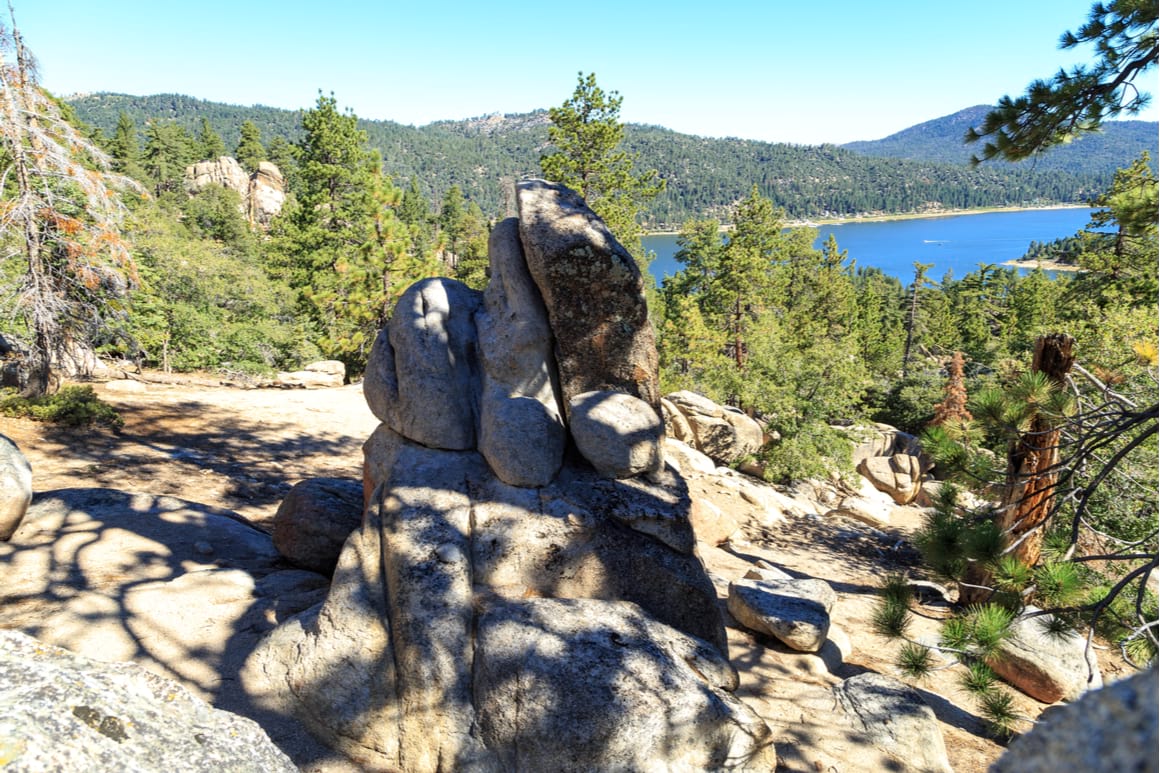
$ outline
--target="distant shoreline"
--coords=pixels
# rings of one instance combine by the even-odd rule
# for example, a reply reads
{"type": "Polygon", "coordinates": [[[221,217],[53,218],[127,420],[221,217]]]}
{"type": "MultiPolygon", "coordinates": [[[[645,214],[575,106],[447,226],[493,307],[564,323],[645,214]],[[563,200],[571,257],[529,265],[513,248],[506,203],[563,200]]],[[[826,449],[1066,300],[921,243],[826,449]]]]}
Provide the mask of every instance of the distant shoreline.
{"type": "Polygon", "coordinates": [[[1001,265],[1019,268],[1028,270],[1041,269],[1045,271],[1067,272],[1080,273],[1083,269],[1073,264],[1065,264],[1050,260],[1010,260],[1002,263],[1001,265]]]}
{"type": "MultiPolygon", "coordinates": [[[[786,222],[788,227],[812,227],[826,225],[838,225],[856,223],[884,222],[919,219],[933,219],[966,215],[1068,209],[1092,209],[1091,204],[1055,204],[1046,206],[992,207],[965,209],[951,209],[934,212],[872,215],[843,218],[830,218],[798,220],[786,222]]],[[[679,231],[649,231],[646,236],[672,236],[679,235],[679,231]]],[[[1067,267],[1061,264],[1057,267],[1053,266],[1049,270],[1078,270],[1073,267],[1067,267]]],[[[1008,261],[1005,265],[1024,265],[1016,261],[1008,261]]],[[[732,225],[723,225],[720,230],[727,231],[732,225]]],[[[1041,261],[1046,269],[1049,261],[1041,261]]]]}

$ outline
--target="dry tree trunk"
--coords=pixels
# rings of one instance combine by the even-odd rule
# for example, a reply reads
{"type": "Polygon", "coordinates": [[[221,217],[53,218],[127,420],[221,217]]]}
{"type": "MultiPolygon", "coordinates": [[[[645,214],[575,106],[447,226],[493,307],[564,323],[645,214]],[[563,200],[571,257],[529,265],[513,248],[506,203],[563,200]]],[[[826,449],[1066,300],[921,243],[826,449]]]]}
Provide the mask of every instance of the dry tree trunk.
{"type": "MultiPolygon", "coordinates": [[[[1008,450],[1007,469],[1003,498],[996,516],[996,524],[1004,536],[1004,544],[1010,549],[1008,553],[1025,565],[1033,566],[1039,562],[1044,534],[1054,503],[1054,492],[1058,477],[1060,431],[1049,416],[1036,415],[1027,431],[1011,442],[1008,450]]],[[[1031,371],[1044,373],[1057,388],[1064,388],[1066,378],[1074,362],[1074,338],[1058,332],[1037,338],[1031,371]]],[[[960,599],[965,603],[985,602],[990,595],[991,574],[986,568],[977,563],[971,563],[960,587],[960,599]]]]}
{"type": "MultiPolygon", "coordinates": [[[[1039,560],[1046,522],[1052,510],[1054,489],[1058,476],[1059,447],[1060,431],[1048,417],[1036,416],[1027,432],[1014,441],[1008,452],[1008,467],[1004,496],[997,523],[1001,531],[1007,535],[1007,544],[1018,543],[1010,553],[1025,564],[1033,567],[1039,560]]],[[[1057,388],[1063,388],[1075,358],[1073,352],[1074,339],[1066,334],[1052,334],[1038,338],[1031,370],[1044,373],[1057,388]]]]}

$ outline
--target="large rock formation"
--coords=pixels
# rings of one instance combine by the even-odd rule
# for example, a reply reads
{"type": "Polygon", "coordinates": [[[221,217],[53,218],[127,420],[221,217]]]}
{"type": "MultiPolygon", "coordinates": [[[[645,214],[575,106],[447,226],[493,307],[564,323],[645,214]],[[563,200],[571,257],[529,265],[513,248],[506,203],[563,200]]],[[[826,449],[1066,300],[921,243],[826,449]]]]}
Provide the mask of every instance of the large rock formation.
{"type": "Polygon", "coordinates": [[[368,769],[443,770],[773,769],[777,760],[766,725],[731,695],[738,678],[728,663],[724,627],[715,589],[695,551],[688,491],[681,474],[660,465],[663,436],[656,389],[656,356],[635,264],[575,193],[534,180],[519,186],[520,220],[502,223],[491,238],[491,284],[482,295],[446,278],[425,280],[408,289],[374,346],[364,385],[368,403],[383,423],[365,444],[363,525],[346,541],[327,600],[274,631],[246,664],[246,685],[271,711],[292,712],[322,739],[368,769]],[[565,454],[569,430],[582,460],[565,454]]]}
{"type": "Polygon", "coordinates": [[[240,210],[252,224],[267,226],[273,218],[281,212],[286,196],[284,178],[277,166],[267,161],[260,162],[259,168],[249,175],[234,157],[223,156],[217,159],[199,162],[186,168],[185,177],[186,189],[191,193],[195,193],[210,185],[218,185],[238,193],[242,200],[240,210]]]}

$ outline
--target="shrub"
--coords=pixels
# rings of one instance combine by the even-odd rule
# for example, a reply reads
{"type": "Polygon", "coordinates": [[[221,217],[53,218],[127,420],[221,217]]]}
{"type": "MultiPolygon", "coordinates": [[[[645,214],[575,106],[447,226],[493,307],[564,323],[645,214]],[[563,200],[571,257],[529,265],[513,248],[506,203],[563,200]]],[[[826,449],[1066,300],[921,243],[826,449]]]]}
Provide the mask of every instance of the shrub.
{"type": "Polygon", "coordinates": [[[64,387],[54,394],[32,397],[24,397],[9,391],[6,396],[0,398],[0,415],[16,418],[25,418],[68,426],[87,426],[95,424],[120,429],[123,425],[123,420],[114,408],[101,400],[90,386],[73,385],[64,387]]]}

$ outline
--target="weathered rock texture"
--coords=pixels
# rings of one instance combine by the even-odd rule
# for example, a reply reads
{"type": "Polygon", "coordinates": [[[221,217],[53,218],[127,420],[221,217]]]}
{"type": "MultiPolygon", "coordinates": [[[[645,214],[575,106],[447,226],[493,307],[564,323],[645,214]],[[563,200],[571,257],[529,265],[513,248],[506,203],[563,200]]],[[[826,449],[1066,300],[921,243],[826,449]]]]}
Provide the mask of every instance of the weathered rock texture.
{"type": "Polygon", "coordinates": [[[925,773],[952,773],[944,742],[934,711],[928,706],[916,690],[893,678],[871,672],[848,678],[833,689],[838,703],[850,722],[864,738],[899,761],[898,769],[921,771],[925,773]]]}
{"type": "Polygon", "coordinates": [[[190,694],[183,686],[130,663],[96,662],[14,631],[0,631],[0,766],[13,773],[39,773],[43,771],[93,771],[222,770],[259,773],[298,770],[253,721],[215,708],[190,694]]]}
{"type": "Polygon", "coordinates": [[[777,763],[768,727],[731,695],[738,678],[727,662],[725,630],[714,587],[696,553],[688,489],[679,473],[662,465],[663,427],[657,405],[656,355],[636,265],[579,198],[564,188],[536,181],[519,186],[520,220],[502,222],[490,239],[491,283],[483,294],[448,279],[422,280],[407,291],[374,346],[363,386],[370,406],[383,423],[364,444],[364,523],[345,541],[328,599],[274,631],[249,659],[243,677],[249,691],[270,711],[294,714],[320,738],[369,770],[443,771],[773,768],[777,763]],[[584,461],[564,457],[568,432],[584,461]]]}
{"type": "Polygon", "coordinates": [[[305,569],[327,575],[333,572],[344,543],[350,534],[362,521],[364,498],[362,485],[357,481],[334,478],[316,478],[299,482],[286,495],[275,514],[272,532],[273,541],[280,554],[292,563],[305,569]]]}
{"type": "MultiPolygon", "coordinates": [[[[1011,626],[1009,635],[999,644],[999,654],[989,663],[998,676],[1021,691],[1045,703],[1077,699],[1084,691],[1102,686],[1102,679],[1094,653],[1088,646],[1086,638],[1074,632],[1055,634],[1048,630],[1048,617],[1041,616],[1017,619],[1011,626]]],[[[1032,607],[1028,607],[1028,611],[1039,611],[1032,607]]]]}
{"type": "Polygon", "coordinates": [[[565,187],[542,181],[526,181],[516,185],[520,233],[529,270],[541,292],[555,336],[562,394],[565,404],[578,394],[595,391],[621,391],[643,400],[660,413],[655,337],[648,316],[642,277],[637,264],[580,196],[565,187]]]}
{"type": "Polygon", "coordinates": [[[1032,730],[1014,741],[1008,751],[991,766],[990,773],[1056,773],[1063,770],[1084,771],[1102,771],[1106,773],[1155,773],[1158,769],[1158,685],[1157,670],[1153,668],[1086,694],[1073,704],[1051,708],[1043,714],[1032,730]]]}
{"type": "Polygon", "coordinates": [[[237,192],[242,199],[240,210],[251,223],[268,226],[272,219],[281,212],[286,197],[284,178],[277,166],[267,161],[260,162],[258,169],[252,174],[247,174],[239,162],[232,157],[222,156],[216,160],[204,161],[188,166],[185,173],[186,189],[193,194],[210,185],[218,185],[237,192]]]}
{"type": "Polygon", "coordinates": [[[772,636],[793,649],[806,652],[818,652],[826,640],[830,625],[829,613],[836,601],[836,594],[825,581],[817,579],[787,579],[783,580],[742,579],[729,583],[728,610],[741,625],[757,632],[772,636]]]}
{"type": "Polygon", "coordinates": [[[706,397],[690,391],[680,391],[667,395],[662,401],[666,430],[669,436],[686,443],[722,465],[730,465],[754,454],[762,447],[764,439],[763,429],[759,423],[737,409],[719,405],[706,397]]]}
{"type": "Polygon", "coordinates": [[[19,526],[25,515],[32,498],[32,475],[29,463],[16,444],[4,435],[0,435],[0,540],[8,540],[19,526]]]}

